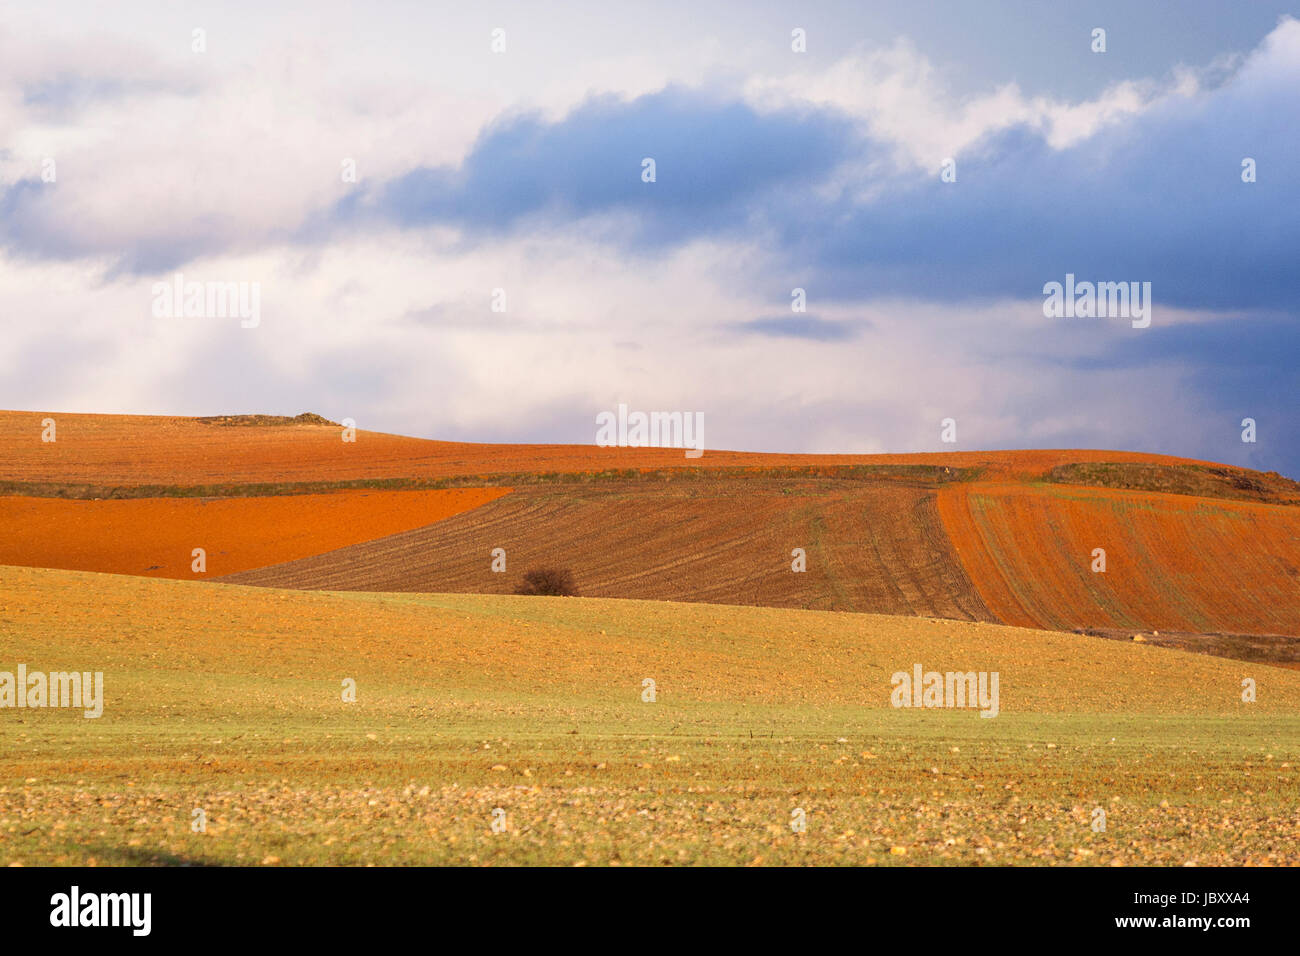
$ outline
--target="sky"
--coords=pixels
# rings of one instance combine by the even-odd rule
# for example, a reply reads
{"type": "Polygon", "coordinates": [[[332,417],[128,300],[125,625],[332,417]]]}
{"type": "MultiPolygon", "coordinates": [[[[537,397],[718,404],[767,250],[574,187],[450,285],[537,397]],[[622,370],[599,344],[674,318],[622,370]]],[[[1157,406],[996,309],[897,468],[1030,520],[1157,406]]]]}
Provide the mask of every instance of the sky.
{"type": "Polygon", "coordinates": [[[1300,21],[1275,2],[953,3],[559,3],[555,4],[15,2],[0,11],[0,407],[46,411],[198,415],[311,411],[369,429],[451,440],[595,443],[597,415],[616,409],[702,413],[712,449],[854,453],[1062,447],[1141,449],[1300,475],[1300,21]],[[1121,316],[1046,315],[1044,286],[1076,281],[1150,283],[1150,325],[1121,316]],[[246,283],[258,293],[258,321],[158,307],[179,273],[184,283],[246,283]]]}

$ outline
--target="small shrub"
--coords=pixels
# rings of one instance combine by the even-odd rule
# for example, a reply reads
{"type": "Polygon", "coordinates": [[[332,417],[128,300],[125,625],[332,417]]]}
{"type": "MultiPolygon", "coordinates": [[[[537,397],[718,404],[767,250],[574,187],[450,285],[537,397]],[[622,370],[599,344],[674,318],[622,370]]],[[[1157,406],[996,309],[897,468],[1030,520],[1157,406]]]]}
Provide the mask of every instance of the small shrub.
{"type": "Polygon", "coordinates": [[[552,568],[540,568],[531,570],[525,573],[523,583],[517,588],[515,593],[525,595],[568,596],[577,596],[577,591],[570,571],[552,568]]]}

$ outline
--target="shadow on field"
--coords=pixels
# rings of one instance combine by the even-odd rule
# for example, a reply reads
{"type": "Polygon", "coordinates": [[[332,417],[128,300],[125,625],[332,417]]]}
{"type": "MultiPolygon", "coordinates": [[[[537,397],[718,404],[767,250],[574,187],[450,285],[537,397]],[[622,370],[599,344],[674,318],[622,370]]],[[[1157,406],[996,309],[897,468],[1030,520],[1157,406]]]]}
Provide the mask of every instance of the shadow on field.
{"type": "Polygon", "coordinates": [[[87,848],[103,864],[118,866],[169,866],[192,867],[216,867],[225,865],[220,862],[206,860],[200,857],[189,857],[171,853],[105,844],[97,844],[87,848]]]}

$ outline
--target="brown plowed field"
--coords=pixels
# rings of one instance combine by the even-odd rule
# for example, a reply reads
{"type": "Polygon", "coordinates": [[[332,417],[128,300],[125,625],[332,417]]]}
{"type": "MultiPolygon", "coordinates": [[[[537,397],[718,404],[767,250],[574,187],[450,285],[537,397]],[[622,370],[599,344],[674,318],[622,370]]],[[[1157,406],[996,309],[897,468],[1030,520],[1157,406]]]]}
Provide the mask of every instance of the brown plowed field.
{"type": "Polygon", "coordinates": [[[1008,624],[1056,629],[1088,627],[1300,635],[1300,508],[1185,496],[1060,485],[977,484],[943,487],[938,498],[940,514],[962,564],[994,618],[1008,624]],[[1091,571],[1094,548],[1106,550],[1106,572],[1091,571]]]}
{"type": "Polygon", "coordinates": [[[228,581],[278,587],[353,590],[510,593],[525,570],[541,565],[571,569],[582,595],[876,612],[962,619],[991,620],[947,543],[935,506],[935,490],[896,482],[773,481],[756,478],[704,480],[683,485],[642,482],[605,486],[519,489],[505,498],[431,526],[277,566],[235,575],[228,581]],[[491,572],[491,550],[500,547],[507,551],[506,573],[491,572]],[[798,574],[791,569],[793,548],[805,549],[808,571],[798,574]]]}
{"type": "Polygon", "coordinates": [[[707,451],[702,459],[686,459],[681,450],[447,443],[363,431],[349,444],[332,424],[0,411],[0,491],[23,497],[0,497],[0,563],[188,577],[192,548],[207,547],[209,575],[274,587],[508,593],[533,566],[569,569],[586,595],[863,611],[981,620],[1044,628],[1162,630],[1238,641],[1242,635],[1300,635],[1300,486],[1282,476],[1150,454],[1092,450],[979,451],[902,455],[774,455],[707,451]],[[507,573],[491,573],[491,549],[507,549],[507,573]],[[806,548],[807,573],[791,572],[791,549],[806,548]],[[1107,573],[1089,570],[1094,547],[1107,549],[1107,573]],[[41,442],[43,418],[56,419],[58,442],[41,442]],[[445,497],[441,484],[488,485],[445,497]],[[59,498],[123,497],[120,501],[63,501],[59,498]],[[379,490],[415,486],[423,492],[379,490]]]}
{"type": "Polygon", "coordinates": [[[91,501],[0,496],[0,565],[9,565],[123,573],[172,578],[198,578],[191,569],[193,548],[206,549],[206,575],[214,576],[311,555],[428,524],[475,507],[508,493],[506,488],[392,492],[340,492],[334,494],[212,500],[185,498],[91,501]]]}
{"type": "Polygon", "coordinates": [[[600,448],[593,445],[514,445],[441,442],[359,430],[355,444],[341,441],[341,428],[329,425],[225,425],[206,423],[193,418],[0,411],[0,480],[57,484],[190,486],[224,483],[324,482],[392,478],[445,478],[485,475],[591,473],[610,469],[824,467],[851,465],[933,465],[956,468],[980,467],[991,477],[1039,477],[1060,465],[1084,462],[1193,463],[1189,460],[1139,453],[1091,450],[1045,450],[1002,452],[951,452],[893,455],[795,455],[708,451],[699,459],[686,459],[681,450],[646,448],[600,448]],[[57,442],[41,442],[43,418],[56,420],[57,442]]]}

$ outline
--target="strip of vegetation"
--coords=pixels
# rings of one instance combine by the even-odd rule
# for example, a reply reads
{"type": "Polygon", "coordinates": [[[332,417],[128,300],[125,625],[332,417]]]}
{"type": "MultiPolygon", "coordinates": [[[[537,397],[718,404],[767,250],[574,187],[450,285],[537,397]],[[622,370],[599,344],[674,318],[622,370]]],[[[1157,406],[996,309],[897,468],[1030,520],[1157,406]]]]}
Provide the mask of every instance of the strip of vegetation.
{"type": "Polygon", "coordinates": [[[227,498],[318,494],[352,490],[432,490],[471,487],[511,487],[545,485],[591,484],[609,482],[654,483],[744,478],[802,479],[819,478],[853,481],[884,480],[921,482],[927,484],[974,481],[979,479],[982,469],[921,465],[837,465],[831,466],[741,467],[711,468],[611,469],[595,472],[506,473],[439,477],[398,477],[306,482],[205,484],[201,485],[105,485],[82,483],[0,481],[0,496],[20,496],[90,500],[110,500],[152,498],[227,498]]]}
{"type": "Polygon", "coordinates": [[[305,412],[296,416],[281,416],[258,414],[225,415],[200,417],[195,419],[198,423],[223,426],[308,425],[324,425],[336,427],[342,427],[340,423],[333,422],[316,413],[305,412]]]}
{"type": "Polygon", "coordinates": [[[1054,467],[1048,474],[1048,481],[1056,483],[1095,486],[1117,489],[1155,492],[1276,504],[1300,505],[1300,484],[1275,472],[1264,473],[1232,468],[1197,465],[1171,465],[1144,463],[1073,463],[1054,467]]]}

